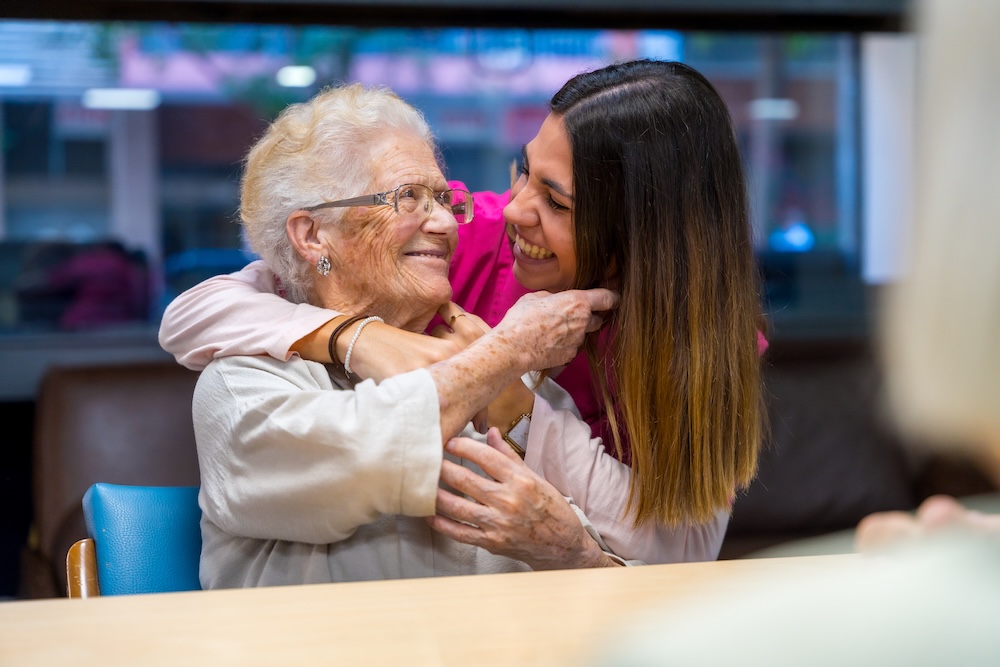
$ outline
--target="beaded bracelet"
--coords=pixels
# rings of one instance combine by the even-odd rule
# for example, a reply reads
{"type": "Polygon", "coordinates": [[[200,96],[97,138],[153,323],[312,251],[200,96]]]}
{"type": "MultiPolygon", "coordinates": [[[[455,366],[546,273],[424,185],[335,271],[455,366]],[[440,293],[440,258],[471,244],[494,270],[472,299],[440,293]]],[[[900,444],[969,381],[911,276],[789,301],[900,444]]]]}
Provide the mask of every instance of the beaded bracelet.
{"type": "Polygon", "coordinates": [[[345,358],[344,367],[347,377],[351,378],[352,373],[350,367],[350,361],[355,343],[356,343],[364,327],[369,324],[376,321],[384,324],[384,320],[380,317],[376,316],[369,316],[361,321],[356,330],[349,344],[345,358]]]}
{"type": "Polygon", "coordinates": [[[348,318],[342,322],[335,328],[330,337],[328,343],[328,350],[332,365],[339,371],[345,371],[345,366],[338,361],[336,354],[336,342],[339,337],[348,326],[365,318],[365,315],[356,315],[348,318]]]}

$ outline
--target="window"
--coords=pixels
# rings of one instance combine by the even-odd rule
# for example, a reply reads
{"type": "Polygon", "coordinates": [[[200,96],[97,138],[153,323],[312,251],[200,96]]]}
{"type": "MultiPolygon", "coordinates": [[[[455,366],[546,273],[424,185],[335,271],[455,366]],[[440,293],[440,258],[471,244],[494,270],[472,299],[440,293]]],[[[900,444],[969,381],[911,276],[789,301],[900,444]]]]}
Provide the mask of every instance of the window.
{"type": "Polygon", "coordinates": [[[0,22],[0,112],[4,141],[0,186],[0,333],[144,325],[153,329],[165,304],[176,294],[207,276],[238,269],[250,259],[241,245],[237,216],[239,167],[245,152],[273,116],[288,103],[303,100],[324,85],[349,80],[390,86],[424,112],[440,141],[449,176],[462,179],[473,189],[506,190],[508,165],[544,119],[547,99],[570,75],[617,60],[641,57],[684,60],[704,73],[719,88],[733,115],[750,180],[757,248],[778,336],[857,327],[864,294],[859,277],[857,37],[845,34],[754,34],[631,30],[362,29],[327,27],[130,23],[0,22]],[[78,303],[87,298],[120,302],[116,307],[87,308],[78,303]]]}

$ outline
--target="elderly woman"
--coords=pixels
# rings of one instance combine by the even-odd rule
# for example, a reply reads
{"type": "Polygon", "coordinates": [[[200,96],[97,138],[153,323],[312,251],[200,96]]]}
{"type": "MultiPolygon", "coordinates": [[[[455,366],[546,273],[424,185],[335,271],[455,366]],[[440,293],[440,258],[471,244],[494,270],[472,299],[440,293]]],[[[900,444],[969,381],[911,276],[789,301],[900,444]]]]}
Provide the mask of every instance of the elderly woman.
{"type": "MultiPolygon", "coordinates": [[[[350,348],[345,363],[327,366],[295,357],[286,363],[265,357],[237,356],[216,360],[201,374],[194,397],[194,418],[202,480],[202,583],[205,588],[312,583],[614,564],[585,520],[552,486],[503,454],[496,463],[529,480],[533,513],[504,517],[507,523],[545,528],[526,532],[509,557],[436,535],[424,517],[433,515],[444,457],[463,465],[443,449],[456,434],[480,437],[467,423],[507,385],[529,370],[563,364],[575,355],[586,331],[601,325],[593,312],[613,308],[615,295],[603,289],[527,297],[491,332],[451,359],[380,382],[360,381],[350,371],[350,348]]],[[[287,300],[328,308],[417,332],[423,331],[440,308],[450,320],[449,262],[455,247],[458,223],[473,218],[469,193],[450,189],[438,166],[430,133],[421,115],[390,92],[351,86],[327,91],[282,113],[248,155],[241,193],[241,216],[250,243],[273,271],[287,300]]],[[[489,442],[502,446],[494,430],[489,442]]]]}

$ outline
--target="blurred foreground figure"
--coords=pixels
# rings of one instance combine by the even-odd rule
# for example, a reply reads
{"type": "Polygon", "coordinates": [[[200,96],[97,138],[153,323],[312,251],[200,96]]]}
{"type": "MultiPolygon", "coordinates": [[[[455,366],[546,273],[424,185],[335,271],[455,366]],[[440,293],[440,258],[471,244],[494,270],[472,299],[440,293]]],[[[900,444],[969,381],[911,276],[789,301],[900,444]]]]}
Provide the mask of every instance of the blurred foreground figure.
{"type": "MultiPolygon", "coordinates": [[[[922,44],[919,80],[917,227],[911,265],[906,280],[889,294],[883,342],[891,399],[901,427],[919,440],[942,443],[967,443],[993,480],[1000,480],[1000,351],[995,343],[1000,316],[1000,213],[997,206],[1000,177],[1000,80],[995,63],[1000,51],[995,31],[1000,24],[1000,4],[994,0],[931,1],[921,5],[922,44]]],[[[859,526],[856,541],[859,550],[868,551],[904,539],[925,536],[949,527],[1000,534],[1000,518],[965,509],[952,498],[937,496],[926,500],[914,517],[904,513],[879,513],[866,518],[859,526]]]]}

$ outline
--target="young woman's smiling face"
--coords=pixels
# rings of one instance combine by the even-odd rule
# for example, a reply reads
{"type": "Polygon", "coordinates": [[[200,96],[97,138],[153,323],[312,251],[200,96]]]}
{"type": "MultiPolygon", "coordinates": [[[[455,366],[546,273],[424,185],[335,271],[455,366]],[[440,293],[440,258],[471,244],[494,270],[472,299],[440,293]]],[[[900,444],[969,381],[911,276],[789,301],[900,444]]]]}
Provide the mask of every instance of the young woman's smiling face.
{"type": "Polygon", "coordinates": [[[561,116],[550,114],[543,123],[537,135],[523,148],[521,171],[511,190],[511,200],[504,210],[504,217],[514,241],[514,274],[519,283],[530,290],[563,291],[573,286],[576,269],[576,258],[573,223],[573,205],[572,150],[561,116]]]}

